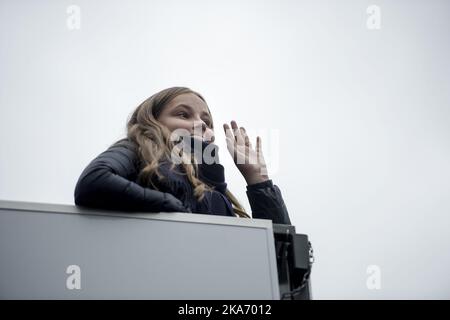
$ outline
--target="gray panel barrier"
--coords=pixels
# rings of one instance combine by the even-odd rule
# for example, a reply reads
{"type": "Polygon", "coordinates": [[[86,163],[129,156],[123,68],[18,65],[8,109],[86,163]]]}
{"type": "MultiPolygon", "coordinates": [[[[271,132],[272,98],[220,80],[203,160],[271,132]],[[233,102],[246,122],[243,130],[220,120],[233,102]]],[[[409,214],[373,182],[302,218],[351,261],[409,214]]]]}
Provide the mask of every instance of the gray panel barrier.
{"type": "Polygon", "coordinates": [[[69,205],[49,204],[13,201],[0,201],[0,299],[280,299],[272,222],[267,220],[184,213],[132,213],[87,209],[69,205]]]}

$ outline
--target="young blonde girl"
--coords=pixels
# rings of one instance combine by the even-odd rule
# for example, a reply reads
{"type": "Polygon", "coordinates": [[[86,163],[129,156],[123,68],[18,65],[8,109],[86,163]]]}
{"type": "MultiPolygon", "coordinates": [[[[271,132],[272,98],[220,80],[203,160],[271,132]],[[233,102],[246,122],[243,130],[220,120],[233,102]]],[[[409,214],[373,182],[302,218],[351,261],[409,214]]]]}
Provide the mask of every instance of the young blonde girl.
{"type": "MultiPolygon", "coordinates": [[[[181,87],[172,87],[156,93],[139,105],[128,120],[126,137],[116,142],[89,163],[82,173],[75,188],[75,204],[80,206],[129,211],[152,212],[185,212],[223,215],[250,218],[244,208],[228,189],[225,180],[224,168],[217,160],[213,163],[202,161],[205,149],[213,150],[218,160],[218,149],[215,144],[214,125],[211,112],[203,96],[189,88],[181,87]],[[182,148],[196,141],[200,144],[200,157],[189,148],[182,148]],[[178,143],[176,132],[185,132],[188,143],[178,143]],[[175,163],[174,154],[184,161],[175,163]]],[[[291,224],[288,213],[279,188],[268,177],[261,146],[261,140],[258,136],[254,149],[244,127],[239,127],[235,121],[231,121],[231,128],[227,124],[223,124],[228,150],[234,161],[247,183],[247,195],[252,211],[252,218],[270,219],[275,223],[291,224]]]]}

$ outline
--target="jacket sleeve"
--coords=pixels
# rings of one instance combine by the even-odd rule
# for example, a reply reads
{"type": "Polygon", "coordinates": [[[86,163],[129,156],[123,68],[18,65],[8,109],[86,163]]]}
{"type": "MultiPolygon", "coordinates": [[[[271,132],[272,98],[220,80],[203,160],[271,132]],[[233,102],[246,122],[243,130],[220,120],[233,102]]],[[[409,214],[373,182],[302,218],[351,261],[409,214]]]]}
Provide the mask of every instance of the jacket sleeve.
{"type": "Polygon", "coordinates": [[[184,212],[189,211],[183,205],[181,201],[176,198],[171,194],[158,191],[153,189],[145,188],[134,182],[137,175],[137,170],[136,166],[138,159],[136,152],[122,145],[113,145],[90,162],[84,170],[79,178],[75,188],[74,195],[75,204],[79,206],[91,207],[125,211],[166,212],[184,212]]]}
{"type": "Polygon", "coordinates": [[[273,184],[272,180],[269,180],[255,184],[247,185],[247,191],[246,191],[252,211],[252,218],[269,219],[274,223],[279,224],[286,224],[291,225],[291,223],[286,206],[282,197],[281,192],[277,185],[273,184]]]}

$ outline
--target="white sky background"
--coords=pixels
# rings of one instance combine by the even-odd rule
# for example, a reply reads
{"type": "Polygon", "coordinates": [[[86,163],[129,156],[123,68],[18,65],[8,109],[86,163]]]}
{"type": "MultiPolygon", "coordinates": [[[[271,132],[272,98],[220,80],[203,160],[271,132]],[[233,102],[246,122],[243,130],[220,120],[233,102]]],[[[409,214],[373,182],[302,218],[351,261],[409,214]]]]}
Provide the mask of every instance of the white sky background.
{"type": "Polygon", "coordinates": [[[297,232],[309,234],[317,257],[312,276],[313,294],[315,299],[450,298],[450,127],[450,61],[450,2],[444,1],[181,1],[2,1],[0,5],[0,134],[2,150],[0,160],[0,199],[54,203],[73,204],[73,191],[80,173],[89,162],[113,142],[124,136],[126,119],[139,103],[159,90],[172,86],[188,86],[204,95],[213,113],[220,152],[230,190],[250,209],[245,192],[245,181],[233,164],[226,148],[222,124],[233,120],[247,128],[254,143],[257,133],[261,134],[270,177],[280,187],[297,232]],[[368,5],[377,4],[381,10],[381,30],[369,30],[366,25],[368,5]],[[77,4],[81,10],[81,30],[70,30],[67,26],[67,6],[77,4]],[[367,268],[375,264],[381,269],[381,289],[367,289],[367,268]]]}

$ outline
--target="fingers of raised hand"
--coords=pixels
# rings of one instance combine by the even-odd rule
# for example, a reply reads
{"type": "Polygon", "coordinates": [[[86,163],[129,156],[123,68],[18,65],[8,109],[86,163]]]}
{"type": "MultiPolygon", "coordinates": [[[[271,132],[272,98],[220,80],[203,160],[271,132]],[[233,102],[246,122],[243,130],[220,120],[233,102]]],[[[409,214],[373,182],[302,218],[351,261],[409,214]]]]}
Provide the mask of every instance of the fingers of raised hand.
{"type": "Polygon", "coordinates": [[[232,120],[231,122],[231,126],[237,143],[239,145],[244,145],[245,142],[241,132],[241,128],[240,130],[236,122],[237,121],[232,120]]]}
{"type": "Polygon", "coordinates": [[[251,148],[252,148],[252,145],[248,136],[244,127],[240,127],[241,134],[244,140],[245,145],[251,148]]]}

